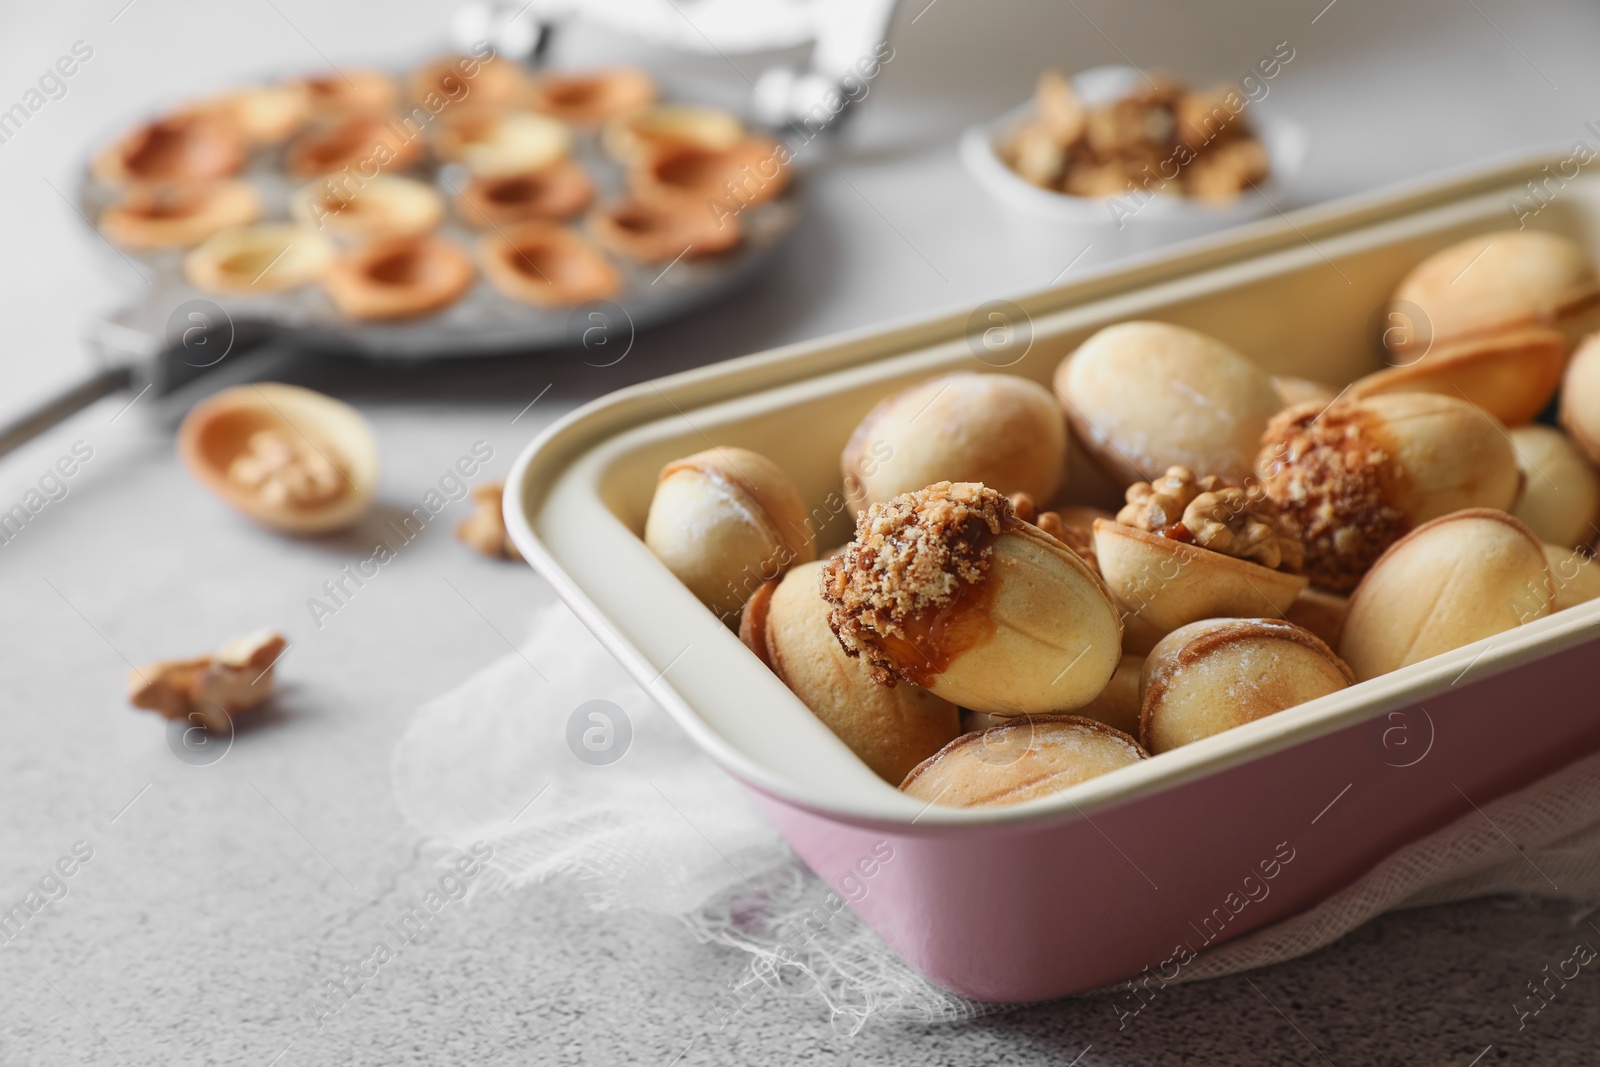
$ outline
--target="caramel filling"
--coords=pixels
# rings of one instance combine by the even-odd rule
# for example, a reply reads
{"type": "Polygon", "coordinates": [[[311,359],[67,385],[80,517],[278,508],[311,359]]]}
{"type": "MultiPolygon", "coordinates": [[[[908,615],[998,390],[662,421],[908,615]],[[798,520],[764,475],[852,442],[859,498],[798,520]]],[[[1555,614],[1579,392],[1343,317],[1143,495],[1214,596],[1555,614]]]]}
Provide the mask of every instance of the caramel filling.
{"type": "Polygon", "coordinates": [[[880,635],[878,639],[882,652],[894,662],[897,673],[915,685],[927,688],[964,653],[987,642],[995,633],[992,610],[996,586],[992,574],[977,582],[963,584],[951,600],[906,619],[900,624],[904,636],[880,635]]]}

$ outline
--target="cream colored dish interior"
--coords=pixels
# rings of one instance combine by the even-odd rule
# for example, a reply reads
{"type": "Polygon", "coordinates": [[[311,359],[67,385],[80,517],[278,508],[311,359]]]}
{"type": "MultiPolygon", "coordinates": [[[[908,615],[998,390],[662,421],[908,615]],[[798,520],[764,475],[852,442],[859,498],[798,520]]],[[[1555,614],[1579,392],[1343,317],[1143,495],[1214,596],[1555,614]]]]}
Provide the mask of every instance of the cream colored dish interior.
{"type": "MultiPolygon", "coordinates": [[[[1213,261],[1243,247],[1275,246],[1277,251],[1141,288],[1156,266],[1126,270],[1127,291],[1032,317],[1033,345],[1018,363],[996,368],[975,357],[956,319],[941,343],[919,344],[916,327],[708,368],[617,394],[555,426],[512,478],[522,491],[507,499],[527,520],[520,547],[536,559],[609,646],[717,760],[753,785],[786,800],[857,821],[931,826],[1029,821],[1121,802],[1413,703],[1449,685],[1471,663],[1471,677],[1482,677],[1600,635],[1600,603],[1587,604],[1081,784],[1064,793],[1012,808],[967,811],[923,806],[874,776],[646,548],[640,538],[659,470],[667,461],[717,445],[743,446],[773,458],[795,479],[820,523],[818,547],[825,550],[848,540],[852,527],[840,487],[839,453],[850,432],[879,398],[950,369],[1001,370],[1048,384],[1057,364],[1087,336],[1107,324],[1133,318],[1161,319],[1196,329],[1232,345],[1271,373],[1313,378],[1339,386],[1382,366],[1367,333],[1403,274],[1425,256],[1469,235],[1514,225],[1506,201],[1524,177],[1498,191],[1453,201],[1447,184],[1426,210],[1326,236],[1332,220],[1311,228],[1266,222],[1230,241],[1215,242],[1213,261]],[[855,348],[867,358],[898,345],[901,352],[839,370],[855,348]],[[827,370],[805,379],[806,368],[827,370]]],[[[1567,235],[1600,252],[1600,179],[1574,181],[1529,224],[1567,235]]],[[[1070,501],[1115,506],[1121,495],[1076,451],[1067,494],[1070,501]]],[[[1100,287],[1087,283],[1050,293],[1058,307],[1100,287]]],[[[1346,209],[1349,218],[1374,210],[1370,204],[1346,209]]]]}

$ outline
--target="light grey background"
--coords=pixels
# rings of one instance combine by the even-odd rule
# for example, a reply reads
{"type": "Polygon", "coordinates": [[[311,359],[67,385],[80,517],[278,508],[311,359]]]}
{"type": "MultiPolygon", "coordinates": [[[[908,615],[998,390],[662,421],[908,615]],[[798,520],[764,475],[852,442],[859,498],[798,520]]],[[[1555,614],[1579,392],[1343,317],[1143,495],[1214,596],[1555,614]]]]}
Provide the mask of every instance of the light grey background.
{"type": "MultiPolygon", "coordinates": [[[[1586,973],[1521,1031],[1511,1002],[1588,931],[1557,905],[1494,901],[1387,917],[1315,957],[1250,976],[1167,991],[1124,1033],[1103,1001],[1037,1007],[963,1026],[835,1036],[812,1001],[770,994],[718,1032],[715,996],[744,961],[696,944],[672,921],[593,915],[572,892],[540,890],[452,906],[319,1033],[313,1026],[309,992],[367,954],[374,936],[435,877],[389,797],[388,754],[412,709],[504,652],[550,592],[528,569],[476,559],[450,538],[453,508],[319,632],[303,603],[371,544],[372,526],[322,541],[289,542],[245,524],[200,490],[176,466],[169,429],[123,398],[107,401],[0,464],[0,504],[9,506],[76,440],[95,455],[0,558],[0,904],[17,901],[76,840],[92,842],[95,856],[0,956],[0,1063],[595,1063],[830,1062],[1336,1063],[1590,1062],[1600,982],[1586,973]],[[295,644],[281,665],[282,696],[215,766],[191,767],[170,754],[160,722],[123,704],[128,664],[197,652],[258,626],[279,627],[295,644]]],[[[1049,283],[1087,244],[1020,239],[958,165],[955,134],[1021,100],[1039,69],[1128,61],[1203,81],[1236,77],[1283,39],[1297,52],[1262,105],[1309,128],[1313,154],[1289,201],[1303,204],[1529,147],[1568,148],[1600,114],[1600,8],[1580,3],[1436,2],[1034,4],[911,0],[891,33],[896,51],[838,159],[815,176],[815,211],[786,256],[745,296],[694,321],[644,335],[624,363],[600,371],[568,352],[392,373],[307,360],[293,373],[358,405],[377,428],[384,507],[409,506],[479,439],[494,446],[493,475],[551,419],[606,390],[687,365],[1049,283]]],[[[68,202],[84,153],[119,126],[161,105],[257,72],[418,59],[437,48],[449,3],[101,1],[9,7],[0,18],[0,109],[80,39],[95,55],[14,139],[0,145],[1,414],[14,412],[90,366],[81,337],[92,317],[138,296],[138,279],[88,231],[68,202]]],[[[672,67],[734,96],[742,76],[716,57],[672,67]]],[[[574,59],[613,54],[603,35],[579,32],[562,43],[574,59]]],[[[1087,271],[1119,250],[1095,246],[1072,270],[1087,271]]]]}

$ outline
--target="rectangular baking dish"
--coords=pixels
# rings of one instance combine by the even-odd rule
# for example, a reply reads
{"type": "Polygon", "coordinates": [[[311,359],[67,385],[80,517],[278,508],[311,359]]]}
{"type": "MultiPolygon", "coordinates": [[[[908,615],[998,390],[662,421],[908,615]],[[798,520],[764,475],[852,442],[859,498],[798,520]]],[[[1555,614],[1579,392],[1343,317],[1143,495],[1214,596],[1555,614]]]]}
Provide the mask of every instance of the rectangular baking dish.
{"type": "MultiPolygon", "coordinates": [[[[707,754],[744,784],[800,855],[896,951],[938,985],[974,999],[1041,1000],[1176,966],[1194,952],[1300,912],[1342,888],[1400,847],[1600,746],[1600,702],[1593,701],[1591,664],[1600,632],[1600,601],[1581,606],[1021,806],[984,811],[924,807],[875,777],[651,555],[639,538],[658,472],[666,461],[716,445],[739,445],[770,455],[797,480],[821,525],[820,546],[846,541],[851,525],[839,502],[839,451],[854,425],[882,395],[953,369],[990,370],[968,337],[990,323],[966,307],[950,314],[781,349],[643,384],[600,399],[553,425],[522,453],[506,485],[505,517],[521,553],[707,754]]],[[[1380,365],[1367,333],[1402,274],[1430,252],[1469,235],[1516,225],[1507,200],[1543,174],[1545,159],[1516,162],[1278,218],[1065,286],[1015,298],[1033,332],[1027,355],[1003,370],[1047,383],[1058,361],[1094,330],[1128,318],[1157,318],[1193,327],[1224,340],[1271,370],[1342,384],[1380,365]]],[[[1600,249],[1600,178],[1582,176],[1527,221],[1600,249]]],[[[1103,500],[1106,488],[1076,456],[1070,495],[1103,500]]]]}

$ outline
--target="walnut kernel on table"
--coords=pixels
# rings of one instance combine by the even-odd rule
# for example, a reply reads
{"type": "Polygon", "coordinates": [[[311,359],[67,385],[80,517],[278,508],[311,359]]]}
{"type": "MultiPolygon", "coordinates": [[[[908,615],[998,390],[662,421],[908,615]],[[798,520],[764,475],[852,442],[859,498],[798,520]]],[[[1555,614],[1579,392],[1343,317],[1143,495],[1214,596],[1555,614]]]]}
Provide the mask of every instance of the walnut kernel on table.
{"type": "Polygon", "coordinates": [[[475,509],[473,515],[459,523],[456,528],[457,538],[482,555],[492,558],[520,561],[522,557],[513,543],[505,526],[502,509],[503,482],[478,484],[472,491],[475,509]]]}
{"type": "Polygon", "coordinates": [[[281,635],[265,631],[232,641],[212,655],[180,660],[159,660],[129,672],[129,702],[136,707],[155,711],[168,719],[193,719],[212,731],[223,732],[230,728],[232,716],[259,706],[271,696],[274,665],[288,644],[281,635]]]}
{"type": "Polygon", "coordinates": [[[1172,536],[1177,532],[1185,533],[1200,547],[1276,569],[1298,571],[1304,564],[1303,546],[1284,522],[1276,506],[1261,492],[1230,484],[1213,475],[1198,478],[1187,468],[1174,466],[1153,482],[1137,482],[1125,493],[1126,504],[1116,516],[1118,522],[1148,532],[1172,536]]]}

